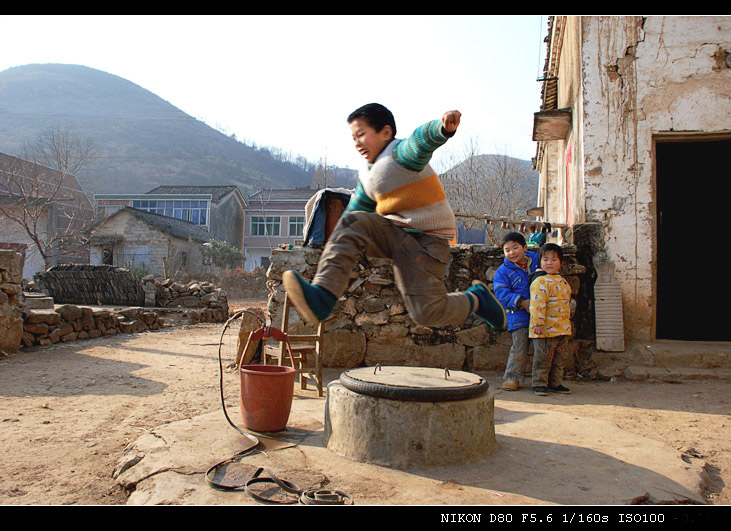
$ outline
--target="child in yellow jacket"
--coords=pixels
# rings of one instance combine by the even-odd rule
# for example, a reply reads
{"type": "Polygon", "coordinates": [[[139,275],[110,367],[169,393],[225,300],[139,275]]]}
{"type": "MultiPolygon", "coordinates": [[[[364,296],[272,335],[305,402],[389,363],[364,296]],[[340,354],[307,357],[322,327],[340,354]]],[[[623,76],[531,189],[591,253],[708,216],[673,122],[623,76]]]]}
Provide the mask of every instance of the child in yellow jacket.
{"type": "Polygon", "coordinates": [[[549,243],[541,247],[539,254],[540,268],[545,274],[536,278],[531,285],[529,337],[533,339],[534,351],[532,373],[532,383],[534,391],[537,395],[544,396],[551,392],[567,394],[571,391],[562,385],[564,371],[563,361],[572,331],[570,319],[570,306],[571,288],[559,273],[563,260],[563,252],[560,246],[549,243]]]}

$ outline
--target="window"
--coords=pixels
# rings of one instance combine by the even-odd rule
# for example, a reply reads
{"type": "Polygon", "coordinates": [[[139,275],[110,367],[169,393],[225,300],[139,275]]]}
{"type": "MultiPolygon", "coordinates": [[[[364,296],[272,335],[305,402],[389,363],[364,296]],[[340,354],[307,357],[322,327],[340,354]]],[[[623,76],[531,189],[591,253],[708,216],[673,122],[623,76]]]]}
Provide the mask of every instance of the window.
{"type": "Polygon", "coordinates": [[[190,200],[132,200],[132,207],[137,209],[183,220],[188,221],[200,226],[207,226],[207,215],[209,206],[208,201],[190,200]]]}
{"type": "Polygon", "coordinates": [[[305,216],[290,216],[289,219],[289,233],[288,233],[290,237],[299,237],[303,236],[305,220],[305,216]]]}
{"type": "Polygon", "coordinates": [[[280,217],[276,216],[252,216],[251,221],[251,236],[280,236],[280,217]]]}

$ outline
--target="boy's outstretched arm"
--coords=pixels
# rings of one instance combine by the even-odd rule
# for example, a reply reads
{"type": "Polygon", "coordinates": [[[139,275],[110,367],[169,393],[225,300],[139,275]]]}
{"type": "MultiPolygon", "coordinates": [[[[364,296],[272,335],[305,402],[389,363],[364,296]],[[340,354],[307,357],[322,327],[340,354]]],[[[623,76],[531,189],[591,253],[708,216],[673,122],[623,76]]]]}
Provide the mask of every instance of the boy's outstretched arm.
{"type": "Polygon", "coordinates": [[[423,125],[416,129],[409,138],[402,141],[394,148],[393,156],[400,165],[414,171],[420,171],[428,164],[435,150],[446,143],[455,133],[460,123],[461,115],[460,111],[447,111],[440,120],[434,120],[423,125]]]}

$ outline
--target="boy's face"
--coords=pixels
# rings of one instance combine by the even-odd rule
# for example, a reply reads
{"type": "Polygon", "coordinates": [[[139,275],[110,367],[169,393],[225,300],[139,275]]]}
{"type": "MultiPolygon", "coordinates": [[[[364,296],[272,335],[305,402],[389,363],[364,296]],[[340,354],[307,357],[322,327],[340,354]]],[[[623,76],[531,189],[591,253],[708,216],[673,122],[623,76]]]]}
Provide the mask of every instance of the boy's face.
{"type": "Polygon", "coordinates": [[[392,130],[390,126],[384,126],[382,130],[378,132],[363,118],[357,118],[349,123],[356,149],[369,163],[373,163],[385,146],[392,140],[393,136],[392,130]]]}
{"type": "Polygon", "coordinates": [[[527,246],[520,245],[519,243],[512,241],[507,241],[503,246],[504,253],[506,257],[510,262],[517,263],[522,263],[525,259],[525,254],[527,250],[527,246]]]}
{"type": "Polygon", "coordinates": [[[544,254],[541,258],[541,269],[550,274],[557,274],[561,267],[562,263],[557,253],[550,251],[544,254]]]}

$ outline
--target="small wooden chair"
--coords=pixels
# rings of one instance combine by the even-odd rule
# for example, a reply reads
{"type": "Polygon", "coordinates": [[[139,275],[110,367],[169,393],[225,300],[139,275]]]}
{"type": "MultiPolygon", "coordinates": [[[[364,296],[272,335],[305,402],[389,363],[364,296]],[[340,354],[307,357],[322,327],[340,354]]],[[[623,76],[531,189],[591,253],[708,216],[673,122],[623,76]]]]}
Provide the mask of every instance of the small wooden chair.
{"type": "MultiPolygon", "coordinates": [[[[292,307],[285,293],[281,331],[288,335],[296,370],[299,375],[301,389],[307,389],[307,379],[311,380],[315,383],[319,398],[323,396],[322,362],[324,329],[322,321],[318,326],[316,334],[289,334],[289,313],[292,307]]],[[[276,345],[265,345],[263,351],[263,364],[268,364],[269,360],[275,360],[277,364],[289,366],[290,362],[284,341],[276,345]]]]}

